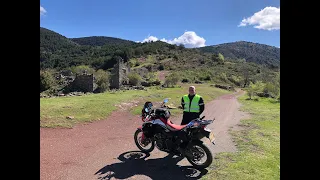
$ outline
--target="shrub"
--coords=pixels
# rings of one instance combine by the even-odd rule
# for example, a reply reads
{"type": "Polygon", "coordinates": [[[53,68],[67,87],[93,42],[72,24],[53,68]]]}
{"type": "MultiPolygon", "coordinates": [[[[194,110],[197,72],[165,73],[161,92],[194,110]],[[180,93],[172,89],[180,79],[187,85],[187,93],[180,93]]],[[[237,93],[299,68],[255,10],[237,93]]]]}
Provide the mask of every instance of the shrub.
{"type": "Polygon", "coordinates": [[[97,70],[94,74],[95,75],[95,79],[97,86],[96,92],[104,92],[109,89],[109,74],[105,71],[101,69],[97,70]]]}
{"type": "Polygon", "coordinates": [[[93,68],[86,65],[80,65],[78,66],[74,66],[70,68],[72,72],[72,73],[77,74],[82,74],[86,72],[88,74],[93,74],[95,71],[93,68]]]}
{"type": "Polygon", "coordinates": [[[277,86],[271,83],[267,83],[264,88],[263,91],[265,94],[269,94],[270,96],[274,98],[278,96],[280,93],[280,91],[277,86]]]}
{"type": "Polygon", "coordinates": [[[132,72],[128,74],[129,83],[132,85],[136,85],[135,86],[139,84],[140,83],[142,79],[140,75],[138,73],[132,72]]]}
{"type": "Polygon", "coordinates": [[[263,85],[262,81],[258,81],[255,83],[251,83],[250,81],[249,88],[248,86],[247,90],[249,97],[249,99],[252,99],[253,96],[261,92],[262,92],[262,91],[264,87],[264,83],[263,85]]]}
{"type": "Polygon", "coordinates": [[[164,84],[166,87],[172,87],[177,84],[178,80],[179,82],[179,76],[175,73],[174,73],[170,74],[170,75],[166,77],[164,84]]]}
{"type": "Polygon", "coordinates": [[[228,78],[228,80],[237,86],[241,86],[242,79],[240,77],[232,75],[232,76],[228,78]]]}
{"type": "Polygon", "coordinates": [[[161,83],[162,82],[158,79],[157,79],[153,81],[153,85],[160,85],[161,83]]]}
{"type": "Polygon", "coordinates": [[[158,68],[158,70],[161,70],[159,71],[164,70],[164,65],[160,64],[158,68]]]}
{"type": "Polygon", "coordinates": [[[40,93],[47,90],[51,88],[55,85],[56,85],[56,82],[54,76],[48,71],[40,71],[40,93]]]}
{"type": "Polygon", "coordinates": [[[181,82],[183,83],[187,83],[191,82],[191,80],[187,78],[183,78],[181,82]]]}
{"type": "Polygon", "coordinates": [[[227,82],[228,81],[228,77],[227,79],[226,73],[222,73],[219,75],[219,79],[224,82],[227,82]]]}

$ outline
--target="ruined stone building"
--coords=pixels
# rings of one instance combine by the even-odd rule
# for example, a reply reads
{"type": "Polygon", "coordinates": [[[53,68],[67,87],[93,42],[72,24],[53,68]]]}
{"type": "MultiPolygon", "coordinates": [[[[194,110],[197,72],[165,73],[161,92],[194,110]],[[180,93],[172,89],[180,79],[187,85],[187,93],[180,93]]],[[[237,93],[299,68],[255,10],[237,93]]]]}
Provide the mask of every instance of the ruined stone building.
{"type": "Polygon", "coordinates": [[[71,85],[71,90],[74,91],[89,92],[93,92],[94,90],[94,75],[92,74],[83,74],[79,75],[76,75],[76,76],[74,80],[71,85]]]}
{"type": "MultiPolygon", "coordinates": [[[[73,74],[70,72],[64,72],[57,76],[57,79],[63,79],[64,89],[64,93],[75,92],[94,92],[97,88],[97,84],[95,83],[95,79],[94,74],[88,74],[87,72],[83,72],[82,74],[71,75],[73,74]],[[65,74],[67,75],[62,75],[65,74]]],[[[122,85],[129,84],[129,80],[128,80],[127,76],[130,71],[130,66],[129,68],[128,63],[124,63],[123,59],[119,59],[112,69],[110,76],[110,88],[112,89],[114,88],[119,89],[122,85]]]]}
{"type": "Polygon", "coordinates": [[[119,59],[116,64],[115,64],[111,73],[110,82],[110,88],[114,88],[119,89],[123,84],[127,84],[129,83],[127,77],[127,76],[130,71],[130,67],[128,67],[127,63],[124,63],[123,59],[119,59]]]}

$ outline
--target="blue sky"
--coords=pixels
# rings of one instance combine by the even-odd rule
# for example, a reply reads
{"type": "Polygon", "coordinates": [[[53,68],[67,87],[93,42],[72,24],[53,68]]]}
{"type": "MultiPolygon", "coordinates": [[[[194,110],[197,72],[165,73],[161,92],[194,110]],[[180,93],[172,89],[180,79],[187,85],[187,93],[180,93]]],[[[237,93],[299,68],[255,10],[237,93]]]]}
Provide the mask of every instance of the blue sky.
{"type": "Polygon", "coordinates": [[[248,41],[280,47],[280,0],[175,0],[69,0],[40,0],[40,26],[52,30],[70,38],[76,37],[95,36],[103,36],[116,37],[129,40],[142,42],[144,41],[161,40],[173,44],[183,44],[187,47],[198,47],[238,41],[248,41]]]}

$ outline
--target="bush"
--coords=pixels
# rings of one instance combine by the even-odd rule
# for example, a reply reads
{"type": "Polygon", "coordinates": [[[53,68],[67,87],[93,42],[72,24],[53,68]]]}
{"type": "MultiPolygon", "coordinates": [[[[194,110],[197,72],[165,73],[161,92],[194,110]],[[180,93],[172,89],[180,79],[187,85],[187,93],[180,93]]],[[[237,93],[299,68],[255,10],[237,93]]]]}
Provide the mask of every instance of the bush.
{"type": "Polygon", "coordinates": [[[40,93],[49,89],[56,85],[56,82],[54,76],[48,71],[40,71],[40,93]]]}
{"type": "Polygon", "coordinates": [[[157,79],[153,81],[153,84],[156,85],[160,85],[161,83],[162,82],[158,79],[157,79]]]}
{"type": "Polygon", "coordinates": [[[218,59],[218,64],[224,64],[225,62],[224,56],[220,53],[218,55],[217,61],[218,59]]]}
{"type": "Polygon", "coordinates": [[[95,77],[95,79],[97,86],[96,92],[100,92],[98,93],[104,92],[109,89],[109,74],[105,71],[101,69],[100,69],[94,73],[95,77]]]}
{"type": "Polygon", "coordinates": [[[154,81],[152,80],[156,79],[156,77],[155,73],[151,72],[148,72],[148,73],[144,75],[146,79],[146,80],[150,81],[154,81]]]}
{"type": "Polygon", "coordinates": [[[166,77],[164,84],[166,87],[172,87],[177,84],[178,80],[179,82],[179,76],[175,73],[174,73],[170,74],[170,75],[166,77]]]}
{"type": "MultiPolygon", "coordinates": [[[[161,81],[157,78],[159,77],[156,77],[154,73],[148,73],[146,76],[147,83],[149,83],[149,86],[160,85],[161,83],[161,81]]],[[[146,86],[148,85],[144,85],[142,84],[140,85],[146,86]]]]}
{"type": "Polygon", "coordinates": [[[131,59],[131,61],[130,59],[128,63],[130,67],[134,67],[137,61],[136,59],[131,59]]]}
{"type": "Polygon", "coordinates": [[[100,93],[104,92],[109,89],[109,85],[106,85],[108,84],[104,82],[99,85],[98,86],[96,90],[96,92],[100,93]]]}
{"type": "Polygon", "coordinates": [[[264,85],[262,82],[263,81],[257,81],[257,82],[253,84],[253,83],[250,82],[249,87],[248,86],[247,90],[249,96],[249,99],[252,99],[253,96],[263,91],[264,85]]]}
{"type": "Polygon", "coordinates": [[[228,80],[228,79],[225,73],[221,73],[219,76],[219,79],[224,82],[227,82],[228,80]]]}
{"type": "Polygon", "coordinates": [[[277,97],[280,93],[280,91],[277,86],[271,83],[267,83],[264,88],[263,91],[265,94],[268,94],[273,98],[277,97]]]}
{"type": "Polygon", "coordinates": [[[210,81],[211,80],[211,76],[209,75],[204,75],[206,76],[202,76],[198,79],[201,81],[210,81]]]}
{"type": "Polygon", "coordinates": [[[183,83],[187,83],[191,82],[191,80],[187,78],[183,78],[181,82],[183,83]]]}
{"type": "Polygon", "coordinates": [[[145,87],[147,87],[151,86],[151,83],[146,81],[141,81],[141,83],[140,84],[145,87]]]}
{"type": "Polygon", "coordinates": [[[163,69],[164,71],[164,65],[160,64],[158,68],[158,70],[162,71],[163,69]]]}
{"type": "Polygon", "coordinates": [[[132,85],[136,86],[137,85],[141,82],[142,78],[141,77],[138,73],[132,72],[128,74],[129,83],[132,85]]]}
{"type": "Polygon", "coordinates": [[[72,72],[72,73],[77,74],[81,74],[85,73],[89,74],[93,74],[95,71],[93,68],[86,65],[80,65],[78,66],[74,66],[70,68],[72,72]]]}
{"type": "Polygon", "coordinates": [[[237,86],[241,86],[242,79],[239,77],[232,75],[232,76],[228,78],[228,80],[237,86]]]}

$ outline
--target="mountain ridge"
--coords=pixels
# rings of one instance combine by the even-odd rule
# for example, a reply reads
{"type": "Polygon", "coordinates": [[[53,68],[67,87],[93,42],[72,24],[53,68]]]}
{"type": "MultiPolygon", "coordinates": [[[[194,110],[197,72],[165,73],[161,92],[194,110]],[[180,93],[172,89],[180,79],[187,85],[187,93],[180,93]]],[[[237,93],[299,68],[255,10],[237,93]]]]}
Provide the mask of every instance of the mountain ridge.
{"type": "MultiPolygon", "coordinates": [[[[100,59],[98,61],[103,61],[104,57],[114,55],[114,51],[125,51],[120,49],[134,49],[134,51],[141,51],[141,48],[146,50],[150,54],[152,52],[160,54],[168,49],[174,49],[181,50],[177,45],[173,45],[163,42],[164,43],[156,42],[150,42],[158,44],[153,46],[149,43],[141,43],[115,37],[101,36],[91,36],[75,38],[69,38],[49,29],[40,26],[40,61],[51,60],[52,61],[50,66],[55,66],[54,64],[65,64],[61,66],[75,65],[87,62],[90,59],[100,59]],[[102,52],[102,48],[107,48],[107,52],[102,52]],[[70,58],[74,58],[78,60],[70,60],[70,58]],[[147,50],[151,48],[152,46],[153,50],[147,50]]],[[[236,41],[234,42],[225,43],[197,48],[182,48],[186,51],[191,51],[201,56],[202,53],[221,54],[227,59],[238,60],[244,60],[248,62],[253,62],[259,64],[275,67],[280,67],[280,48],[264,44],[245,41],[236,41]]],[[[180,52],[178,51],[172,54],[173,55],[180,52]]]]}

